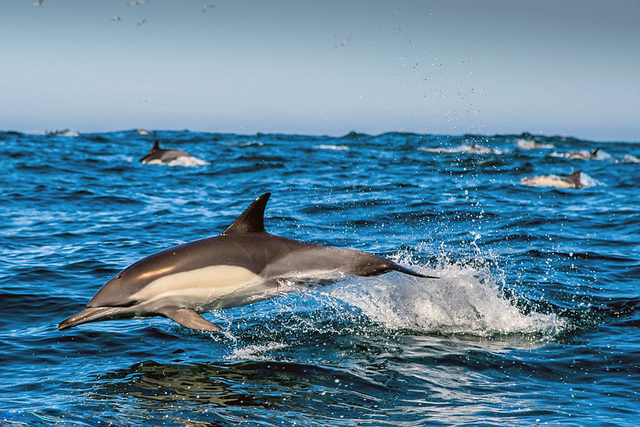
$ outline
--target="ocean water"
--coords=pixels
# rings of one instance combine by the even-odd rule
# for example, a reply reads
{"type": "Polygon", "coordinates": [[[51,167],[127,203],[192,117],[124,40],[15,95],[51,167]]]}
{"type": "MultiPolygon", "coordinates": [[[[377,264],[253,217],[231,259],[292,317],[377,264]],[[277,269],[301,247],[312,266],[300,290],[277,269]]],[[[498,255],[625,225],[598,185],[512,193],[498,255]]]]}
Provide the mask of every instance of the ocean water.
{"type": "Polygon", "coordinates": [[[640,143],[594,143],[571,138],[522,135],[456,136],[389,133],[375,136],[353,133],[340,137],[259,134],[245,135],[163,131],[147,136],[128,131],[60,136],[0,132],[0,426],[188,425],[418,426],[427,425],[638,425],[640,408],[640,143]],[[204,315],[224,328],[220,335],[191,331],[163,318],[90,323],[59,332],[56,324],[80,310],[107,280],[128,265],[159,250],[220,233],[258,194],[272,192],[265,219],[267,229],[274,234],[324,245],[353,248],[383,256],[440,279],[421,279],[396,273],[369,278],[347,276],[337,282],[307,283],[297,291],[274,299],[204,315]],[[138,162],[158,137],[164,147],[184,150],[203,162],[180,162],[175,165],[143,165],[138,162]],[[591,184],[579,189],[522,185],[523,178],[569,175],[581,169],[591,184]],[[582,152],[586,158],[597,147],[600,151],[589,159],[563,157],[567,152],[582,152]]]}

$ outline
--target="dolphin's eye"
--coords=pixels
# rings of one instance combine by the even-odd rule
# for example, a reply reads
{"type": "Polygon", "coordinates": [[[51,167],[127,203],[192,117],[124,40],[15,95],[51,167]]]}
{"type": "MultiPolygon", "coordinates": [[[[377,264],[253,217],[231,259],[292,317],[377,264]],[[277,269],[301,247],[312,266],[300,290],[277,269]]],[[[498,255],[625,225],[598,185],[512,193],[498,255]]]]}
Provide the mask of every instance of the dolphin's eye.
{"type": "Polygon", "coordinates": [[[122,274],[120,274],[115,278],[119,279],[122,278],[122,274]]]}

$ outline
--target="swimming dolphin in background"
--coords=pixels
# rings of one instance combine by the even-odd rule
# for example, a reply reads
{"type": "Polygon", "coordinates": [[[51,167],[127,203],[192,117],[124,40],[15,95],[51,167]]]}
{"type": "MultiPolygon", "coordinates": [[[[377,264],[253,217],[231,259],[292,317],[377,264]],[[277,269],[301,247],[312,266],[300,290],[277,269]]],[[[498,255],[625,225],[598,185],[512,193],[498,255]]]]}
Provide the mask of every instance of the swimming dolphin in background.
{"type": "Polygon", "coordinates": [[[166,164],[171,162],[179,158],[184,157],[193,157],[184,151],[173,149],[164,149],[160,148],[159,144],[159,140],[156,140],[151,150],[142,158],[140,160],[141,163],[150,164],[166,164]]]}
{"type": "Polygon", "coordinates": [[[612,157],[607,153],[597,148],[590,152],[585,150],[578,152],[556,153],[556,157],[562,157],[571,159],[592,160],[602,160],[609,159],[612,157]]]}
{"type": "Polygon", "coordinates": [[[520,184],[539,187],[575,188],[580,189],[588,186],[590,178],[581,171],[577,171],[567,176],[549,175],[539,176],[528,178],[523,178],[520,184]]]}
{"type": "Polygon", "coordinates": [[[62,330],[88,322],[118,319],[163,316],[171,319],[185,327],[203,331],[221,331],[220,327],[204,319],[200,313],[244,305],[274,297],[283,292],[279,282],[287,279],[300,280],[317,278],[330,273],[343,273],[361,276],[377,276],[394,270],[414,277],[434,278],[416,272],[384,258],[355,250],[325,247],[272,235],[264,229],[264,213],[270,192],[259,197],[220,235],[171,248],[152,255],[128,267],[106,283],[89,302],[86,309],[59,324],[58,328],[62,330]]]}

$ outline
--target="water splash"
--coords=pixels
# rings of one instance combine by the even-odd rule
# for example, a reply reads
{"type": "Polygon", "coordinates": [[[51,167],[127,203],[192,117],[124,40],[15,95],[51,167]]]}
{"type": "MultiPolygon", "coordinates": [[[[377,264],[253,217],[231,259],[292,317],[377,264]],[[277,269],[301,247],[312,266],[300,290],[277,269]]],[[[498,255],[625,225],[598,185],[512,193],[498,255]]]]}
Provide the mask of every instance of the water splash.
{"type": "Polygon", "coordinates": [[[209,165],[210,163],[195,157],[191,156],[184,156],[174,159],[166,165],[173,166],[178,166],[189,167],[209,165]]]}
{"type": "Polygon", "coordinates": [[[488,268],[466,265],[459,262],[451,263],[442,262],[436,270],[414,265],[409,267],[428,274],[437,274],[441,279],[423,279],[400,275],[366,279],[366,283],[358,281],[336,289],[331,295],[360,309],[367,317],[388,329],[395,330],[412,330],[424,333],[465,334],[485,337],[500,334],[516,334],[539,335],[545,338],[551,338],[564,328],[564,321],[554,314],[542,314],[536,313],[524,314],[515,306],[515,302],[505,297],[495,276],[491,274],[488,268]]]}
{"type": "Polygon", "coordinates": [[[272,358],[271,352],[282,350],[288,347],[287,344],[276,342],[268,342],[263,344],[251,344],[244,346],[240,345],[236,345],[232,352],[226,356],[226,360],[271,360],[272,358]]]}
{"type": "Polygon", "coordinates": [[[640,158],[637,157],[629,154],[627,154],[623,156],[623,157],[620,161],[620,162],[625,163],[640,163],[640,158]]]}

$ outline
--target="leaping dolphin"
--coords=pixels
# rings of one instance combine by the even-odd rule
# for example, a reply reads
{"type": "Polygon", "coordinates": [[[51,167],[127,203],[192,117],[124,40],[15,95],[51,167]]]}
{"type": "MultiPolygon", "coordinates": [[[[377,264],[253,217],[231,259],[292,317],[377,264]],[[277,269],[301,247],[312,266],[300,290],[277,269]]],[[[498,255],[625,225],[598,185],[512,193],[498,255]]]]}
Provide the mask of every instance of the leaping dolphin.
{"type": "Polygon", "coordinates": [[[361,276],[375,276],[394,271],[418,277],[435,278],[421,274],[384,258],[356,250],[325,247],[272,235],[264,229],[264,211],[271,193],[265,193],[253,201],[237,219],[218,236],[181,245],[156,253],[133,264],[108,281],[89,302],[86,309],[59,324],[58,329],[62,330],[88,322],[118,319],[164,316],[187,328],[203,331],[222,331],[219,326],[204,319],[201,313],[244,305],[274,297],[283,292],[279,283],[286,279],[300,280],[316,278],[329,273],[343,273],[361,276]]]}

